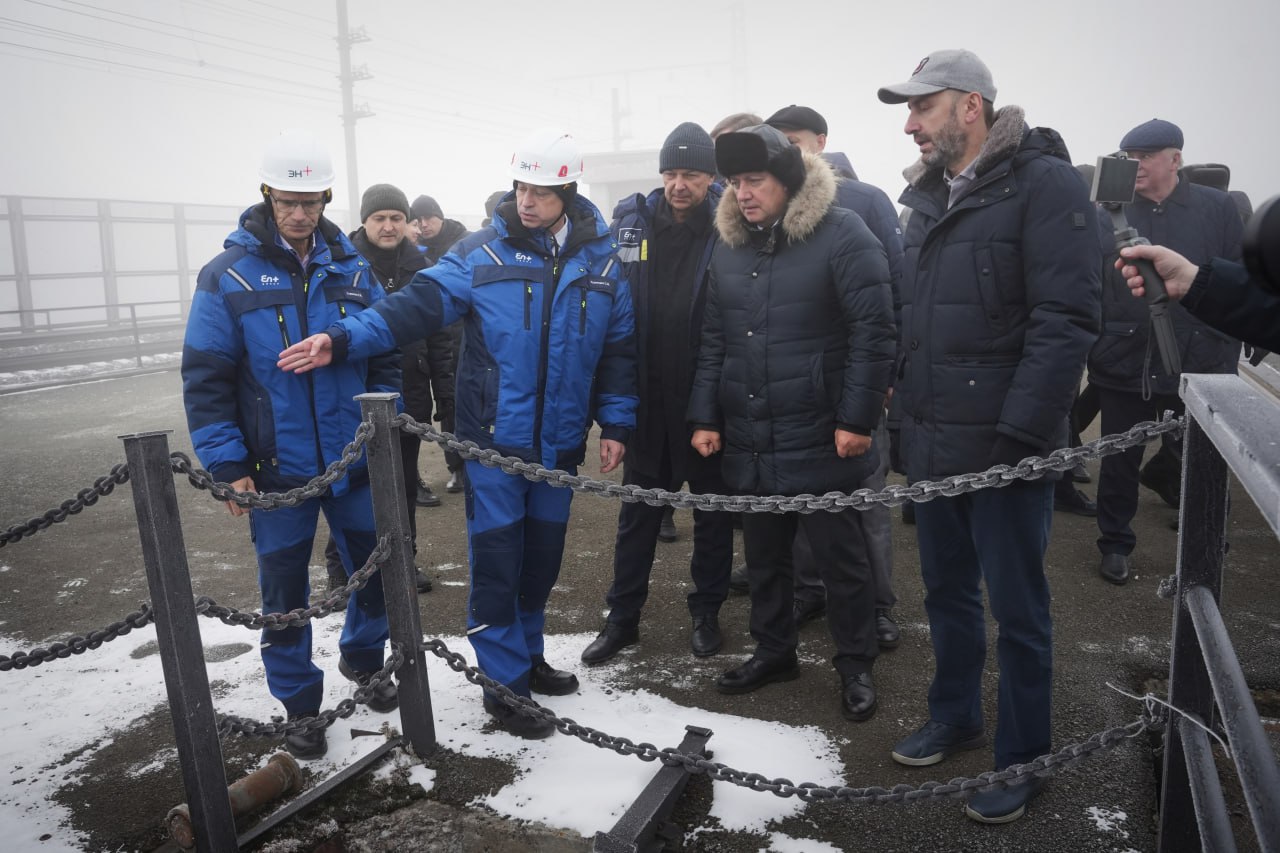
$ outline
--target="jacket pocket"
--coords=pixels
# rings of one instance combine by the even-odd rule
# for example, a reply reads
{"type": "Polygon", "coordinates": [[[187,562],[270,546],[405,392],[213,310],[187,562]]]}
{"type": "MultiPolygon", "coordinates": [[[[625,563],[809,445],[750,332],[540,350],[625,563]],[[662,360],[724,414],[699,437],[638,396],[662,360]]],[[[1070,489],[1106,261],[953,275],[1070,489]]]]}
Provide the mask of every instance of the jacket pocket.
{"type": "Polygon", "coordinates": [[[1001,294],[997,268],[991,248],[985,247],[974,250],[974,269],[978,292],[984,317],[995,335],[1002,335],[1009,329],[1008,309],[1001,294]]]}

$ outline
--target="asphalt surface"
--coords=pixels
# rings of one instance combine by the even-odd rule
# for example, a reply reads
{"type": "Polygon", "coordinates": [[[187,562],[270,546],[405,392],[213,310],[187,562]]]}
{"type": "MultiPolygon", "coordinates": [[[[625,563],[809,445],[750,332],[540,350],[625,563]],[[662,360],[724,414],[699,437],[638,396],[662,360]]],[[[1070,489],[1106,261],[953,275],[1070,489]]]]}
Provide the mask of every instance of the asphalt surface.
{"type": "MultiPolygon", "coordinates": [[[[691,516],[678,511],[679,541],[660,545],[639,645],[629,655],[632,684],[691,707],[819,727],[838,744],[849,786],[910,784],[972,776],[991,768],[989,750],[964,753],[935,768],[902,768],[889,759],[891,746],[921,723],[932,664],[913,529],[894,516],[895,578],[902,643],[875,664],[880,710],[869,723],[846,723],[839,714],[836,678],[828,663],[833,648],[821,623],[801,630],[802,679],[733,698],[715,692],[714,677],[751,653],[746,597],[731,597],[720,614],[727,641],[720,657],[695,660],[688,651],[687,572],[691,516]]],[[[1171,603],[1156,596],[1157,584],[1174,571],[1176,513],[1144,489],[1138,517],[1134,580],[1120,588],[1098,578],[1094,520],[1057,513],[1048,560],[1055,628],[1054,747],[1058,749],[1138,718],[1140,705],[1107,685],[1137,694],[1162,690],[1168,667],[1171,603]]],[[[1155,849],[1156,767],[1152,740],[1143,736],[1057,775],[1023,820],[1004,827],[979,826],[964,818],[958,800],[884,806],[815,805],[773,829],[847,850],[1121,851],[1155,849]],[[1125,814],[1107,829],[1089,810],[1125,814]]],[[[176,371],[0,397],[0,526],[6,527],[59,504],[124,459],[120,434],[169,428],[172,450],[189,450],[176,371]]],[[[0,629],[30,647],[108,625],[148,597],[129,490],[127,485],[77,517],[0,551],[0,629]]],[[[497,820],[467,805],[476,794],[504,784],[515,771],[502,761],[473,759],[443,750],[427,762],[437,769],[436,785],[425,801],[406,790],[359,789],[288,830],[310,844],[339,833],[348,849],[532,850],[584,849],[586,841],[559,831],[497,820]]],[[[65,798],[96,849],[148,849],[162,842],[158,820],[182,797],[165,706],[159,706],[147,726],[105,753],[85,775],[66,781],[65,798]],[[114,772],[112,762],[137,764],[149,751],[159,757],[164,771],[144,784],[114,772]]],[[[1276,539],[1239,488],[1234,490],[1222,610],[1251,685],[1261,692],[1263,715],[1276,716],[1275,688],[1280,685],[1280,606],[1275,593],[1276,539]]],[[[581,494],[575,498],[563,571],[549,608],[548,634],[598,630],[610,573],[617,505],[611,500],[581,494]]],[[[244,519],[232,519],[207,497],[181,484],[178,490],[194,590],[240,608],[260,606],[244,519]]],[[[417,511],[423,567],[466,562],[462,496],[444,494],[445,471],[439,450],[427,448],[422,468],[445,505],[417,511]]],[[[706,818],[713,786],[695,778],[675,816],[683,829],[702,828],[686,841],[685,850],[752,853],[768,847],[765,836],[722,830],[706,818]]],[[[439,584],[421,600],[424,632],[458,635],[463,629],[466,588],[439,584]]],[[[233,739],[224,744],[231,778],[272,747],[233,739]]],[[[994,730],[996,673],[992,659],[985,679],[988,728],[994,730]]],[[[313,586],[324,588],[320,554],[313,561],[313,586]]],[[[563,749],[591,749],[579,741],[561,737],[563,749]]],[[[578,721],[608,732],[609,720],[578,721]]],[[[25,678],[18,670],[0,679],[25,678]]]]}

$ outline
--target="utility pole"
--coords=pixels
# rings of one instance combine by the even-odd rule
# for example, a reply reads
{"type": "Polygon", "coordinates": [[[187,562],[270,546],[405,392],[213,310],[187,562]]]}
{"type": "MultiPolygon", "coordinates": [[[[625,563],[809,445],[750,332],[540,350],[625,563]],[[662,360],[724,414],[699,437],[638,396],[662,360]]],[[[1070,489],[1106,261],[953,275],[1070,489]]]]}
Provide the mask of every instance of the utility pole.
{"type": "Polygon", "coordinates": [[[342,116],[345,135],[345,147],[348,184],[348,199],[347,208],[354,216],[358,216],[359,194],[355,124],[358,119],[375,115],[368,108],[368,104],[354,105],[353,85],[356,81],[371,79],[372,76],[364,65],[352,71],[350,50],[351,45],[371,40],[362,27],[353,31],[348,28],[347,0],[337,0],[337,38],[340,62],[340,79],[343,102],[342,116]]]}

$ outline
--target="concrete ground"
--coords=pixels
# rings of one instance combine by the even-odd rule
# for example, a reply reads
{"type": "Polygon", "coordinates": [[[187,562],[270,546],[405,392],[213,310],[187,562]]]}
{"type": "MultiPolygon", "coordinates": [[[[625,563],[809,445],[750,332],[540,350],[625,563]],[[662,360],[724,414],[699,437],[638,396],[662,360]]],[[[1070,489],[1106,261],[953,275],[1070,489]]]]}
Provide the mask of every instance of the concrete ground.
{"type": "MultiPolygon", "coordinates": [[[[829,638],[820,623],[801,630],[802,679],[733,698],[714,691],[714,677],[751,651],[746,597],[731,597],[721,614],[727,645],[719,658],[695,659],[688,653],[687,572],[692,517],[678,511],[679,541],[660,546],[639,646],[630,652],[632,684],[691,707],[820,727],[839,744],[850,786],[910,784],[970,776],[991,768],[988,750],[960,755],[939,768],[908,769],[889,760],[890,747],[922,722],[932,663],[913,529],[894,517],[895,571],[903,643],[876,664],[880,711],[866,724],[846,723],[839,713],[829,638]]],[[[1054,749],[1136,719],[1140,706],[1107,685],[1140,695],[1167,676],[1172,604],[1156,596],[1157,584],[1174,571],[1176,513],[1144,489],[1137,523],[1136,577],[1119,588],[1098,578],[1094,520],[1058,513],[1048,560],[1056,638],[1054,749]]],[[[774,829],[846,850],[1101,851],[1154,850],[1155,770],[1151,741],[1141,738],[1058,776],[1018,823],[991,828],[968,822],[956,800],[907,806],[813,806],[774,829]]],[[[118,434],[171,428],[171,449],[189,451],[178,375],[166,372],[0,397],[0,526],[6,527],[59,504],[125,458],[118,434]]],[[[104,626],[134,609],[148,595],[128,485],[75,518],[0,551],[0,629],[27,648],[104,626]]],[[[443,749],[427,762],[437,769],[436,786],[423,801],[411,792],[360,789],[320,806],[275,839],[340,837],[348,850],[583,850],[587,842],[549,828],[507,825],[466,807],[476,793],[505,783],[514,771],[499,761],[470,759],[443,749]]],[[[182,796],[166,709],[158,706],[149,730],[117,746],[114,760],[136,763],[145,751],[171,756],[160,773],[143,786],[112,773],[111,760],[67,784],[66,801],[75,803],[76,825],[93,839],[92,849],[148,849],[162,842],[158,821],[182,796]]],[[[1238,487],[1233,496],[1222,610],[1251,685],[1272,695],[1280,683],[1280,601],[1275,593],[1276,539],[1238,487]]],[[[609,582],[617,505],[607,498],[576,496],[563,570],[550,604],[548,634],[595,631],[601,620],[603,594],[609,582]]],[[[180,480],[178,491],[195,592],[244,609],[258,608],[254,562],[244,523],[180,480]]],[[[422,467],[445,505],[418,511],[422,563],[427,568],[466,562],[462,496],[444,494],[445,473],[439,450],[427,448],[422,467]]],[[[703,827],[685,843],[688,850],[753,853],[769,846],[765,836],[719,830],[705,821],[713,786],[695,778],[676,816],[684,828],[703,827]]],[[[421,601],[424,632],[458,635],[463,629],[466,586],[437,584],[421,601]]],[[[231,777],[271,747],[234,738],[224,744],[231,777]]],[[[993,730],[996,675],[993,663],[986,674],[986,714],[993,730]]],[[[322,587],[324,573],[317,553],[312,585],[322,587]]],[[[592,749],[579,741],[561,737],[563,749],[592,749]]],[[[608,732],[610,720],[578,721],[608,732]]],[[[14,670],[0,679],[18,680],[29,676],[14,670]]]]}

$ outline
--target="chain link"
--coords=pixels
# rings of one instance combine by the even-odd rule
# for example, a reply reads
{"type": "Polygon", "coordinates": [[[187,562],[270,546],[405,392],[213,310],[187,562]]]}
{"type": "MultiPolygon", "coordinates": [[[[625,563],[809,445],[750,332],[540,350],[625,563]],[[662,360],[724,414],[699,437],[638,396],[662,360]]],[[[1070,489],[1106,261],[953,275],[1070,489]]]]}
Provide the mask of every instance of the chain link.
{"type": "Polygon", "coordinates": [[[220,735],[235,733],[250,737],[273,737],[310,732],[327,728],[341,718],[350,717],[358,705],[366,705],[381,685],[391,679],[392,675],[403,665],[404,656],[400,646],[393,642],[390,655],[381,669],[370,677],[368,683],[356,689],[352,697],[342,700],[335,708],[321,712],[313,717],[305,717],[290,721],[274,718],[270,724],[232,715],[218,715],[217,730],[220,735]]]}
{"type": "Polygon", "coordinates": [[[247,612],[219,604],[208,596],[199,596],[195,601],[196,610],[199,615],[218,619],[228,625],[237,625],[253,630],[279,630],[292,627],[300,627],[314,618],[325,616],[344,609],[350,596],[365,587],[372,575],[379,570],[390,554],[390,539],[383,535],[363,566],[351,575],[346,585],[331,592],[329,596],[305,608],[299,608],[283,613],[264,614],[252,611],[247,612]]]}
{"type": "Polygon", "coordinates": [[[57,507],[46,511],[42,516],[31,519],[25,523],[14,525],[0,533],[0,547],[34,534],[79,513],[86,507],[95,505],[99,498],[111,494],[116,486],[128,482],[129,476],[127,463],[120,463],[112,467],[109,473],[96,479],[92,486],[80,490],[74,498],[64,501],[57,507]]]}
{"type": "Polygon", "coordinates": [[[81,654],[90,649],[96,649],[103,643],[124,635],[136,628],[143,628],[154,620],[154,613],[149,603],[141,603],[140,609],[102,629],[93,631],[85,636],[74,636],[64,641],[56,642],[47,647],[40,647],[24,653],[20,652],[10,656],[0,655],[0,672],[31,667],[58,659],[66,658],[74,654],[81,654]]]}
{"type": "Polygon", "coordinates": [[[1162,420],[1141,422],[1126,432],[1104,437],[1078,447],[1057,449],[1045,457],[1028,457],[1014,466],[996,465],[980,473],[955,475],[938,481],[923,481],[908,485],[891,485],[876,493],[864,488],[851,493],[829,492],[823,495],[772,496],[696,494],[644,488],[607,481],[594,480],[501,454],[435,429],[432,425],[418,422],[407,414],[401,414],[393,421],[400,429],[490,467],[497,467],[507,473],[578,491],[656,506],[667,505],[682,509],[740,512],[807,513],[821,510],[836,511],[848,508],[867,510],[880,505],[891,507],[1005,486],[1016,480],[1036,480],[1051,471],[1066,471],[1083,462],[1119,453],[1168,433],[1182,431],[1184,420],[1167,414],[1162,420]]]}
{"type": "Polygon", "coordinates": [[[193,487],[209,491],[215,499],[222,501],[233,501],[237,506],[261,509],[271,509],[297,506],[309,499],[322,496],[332,484],[343,478],[351,466],[361,458],[365,446],[374,433],[375,426],[366,420],[357,427],[352,441],[345,446],[340,458],[329,464],[324,473],[302,486],[280,493],[254,493],[237,491],[231,485],[215,481],[208,471],[194,466],[189,457],[182,452],[173,452],[170,456],[172,470],[178,474],[185,474],[193,487]]]}
{"type": "Polygon", "coordinates": [[[1160,731],[1165,724],[1166,712],[1153,702],[1147,702],[1141,715],[1133,722],[1097,733],[1081,743],[1073,744],[1024,764],[1014,765],[999,771],[988,771],[971,778],[958,777],[943,783],[928,781],[916,786],[901,784],[888,788],[873,786],[858,788],[843,786],[825,786],[809,782],[797,784],[785,778],[770,778],[761,774],[742,771],[707,759],[704,755],[682,753],[673,748],[660,749],[649,743],[636,743],[624,737],[614,736],[560,717],[526,697],[518,696],[505,686],[467,664],[462,655],[450,651],[444,641],[433,639],[422,642],[421,648],[434,654],[472,683],[484,688],[520,714],[549,721],[561,732],[597,747],[636,757],[645,762],[659,761],[665,766],[681,766],[691,774],[704,773],[713,779],[756,791],[772,793],[780,797],[796,797],[806,802],[839,802],[876,804],[962,797],[972,792],[1007,788],[1027,781],[1033,777],[1046,778],[1148,731],[1160,731]]]}

